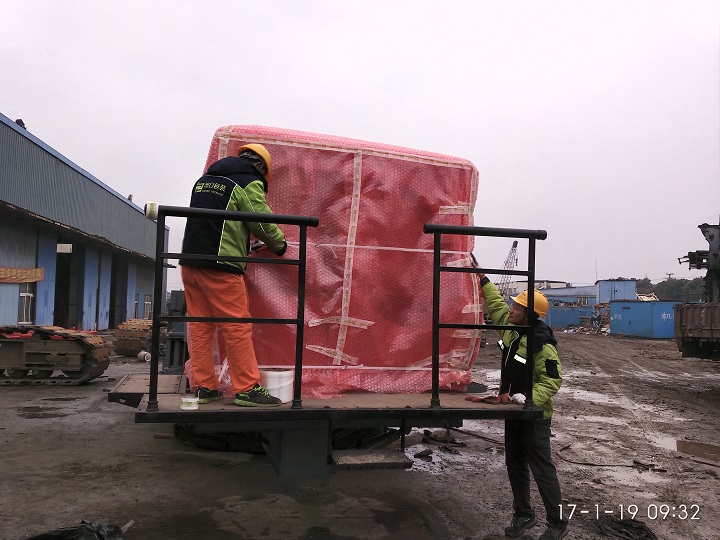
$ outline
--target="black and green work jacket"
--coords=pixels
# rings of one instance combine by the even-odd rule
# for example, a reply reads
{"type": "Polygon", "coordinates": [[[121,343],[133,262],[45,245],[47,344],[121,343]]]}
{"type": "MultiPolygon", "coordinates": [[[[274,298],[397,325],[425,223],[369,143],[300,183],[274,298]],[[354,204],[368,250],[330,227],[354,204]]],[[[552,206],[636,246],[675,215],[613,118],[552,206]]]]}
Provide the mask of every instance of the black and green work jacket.
{"type": "MultiPolygon", "coordinates": [[[[214,163],[194,185],[190,203],[191,207],[245,212],[272,213],[266,201],[265,194],[268,189],[268,183],[248,159],[237,157],[226,157],[214,163]]],[[[181,253],[192,254],[245,257],[249,254],[250,234],[265,243],[272,252],[278,255],[283,255],[287,246],[285,235],[276,224],[239,221],[219,219],[187,218],[181,253]]],[[[185,259],[181,258],[179,264],[189,266],[200,266],[243,275],[247,263],[240,261],[235,262],[225,261],[185,259]]]]}
{"type": "MultiPolygon", "coordinates": [[[[532,400],[536,407],[543,409],[545,419],[551,418],[553,411],[553,397],[560,388],[562,380],[562,370],[556,340],[550,328],[541,319],[536,319],[534,324],[533,347],[534,351],[533,362],[532,400]]],[[[527,393],[527,337],[514,330],[498,330],[501,338],[498,343],[502,356],[500,393],[527,393]]],[[[493,324],[508,325],[509,307],[494,284],[485,276],[481,282],[484,302],[493,324]]]]}

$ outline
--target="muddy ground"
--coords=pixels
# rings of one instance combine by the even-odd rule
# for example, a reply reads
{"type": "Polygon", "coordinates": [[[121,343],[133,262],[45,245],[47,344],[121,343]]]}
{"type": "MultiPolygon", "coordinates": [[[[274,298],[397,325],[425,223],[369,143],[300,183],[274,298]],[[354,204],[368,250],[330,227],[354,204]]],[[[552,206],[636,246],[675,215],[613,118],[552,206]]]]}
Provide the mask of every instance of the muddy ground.
{"type": "MultiPolygon", "coordinates": [[[[5,412],[0,419],[0,540],[15,540],[79,524],[81,520],[125,526],[124,540],[228,539],[232,540],[319,539],[499,539],[511,515],[511,499],[505,471],[501,421],[468,422],[451,435],[462,444],[456,454],[422,441],[422,429],[408,435],[406,453],[414,462],[410,470],[339,471],[321,479],[278,479],[265,455],[203,450],[174,438],[171,424],[134,424],[132,408],[107,402],[107,393],[124,373],[148,371],[148,365],[131,358],[115,358],[104,376],[84,386],[0,386],[5,412]],[[431,461],[412,457],[424,448],[432,450],[431,461]]],[[[703,540],[720,540],[720,456],[710,444],[720,444],[720,363],[681,357],[672,341],[654,341],[613,336],[558,333],[565,378],[556,400],[553,446],[567,512],[573,511],[569,539],[645,538],[703,540]],[[621,507],[625,515],[635,511],[637,522],[619,521],[621,507]]],[[[474,375],[476,381],[496,388],[499,376],[497,351],[492,346],[481,349],[474,375]]],[[[545,530],[540,525],[531,530],[535,539],[545,530]]],[[[532,490],[540,515],[544,517],[536,491],[532,490]]]]}

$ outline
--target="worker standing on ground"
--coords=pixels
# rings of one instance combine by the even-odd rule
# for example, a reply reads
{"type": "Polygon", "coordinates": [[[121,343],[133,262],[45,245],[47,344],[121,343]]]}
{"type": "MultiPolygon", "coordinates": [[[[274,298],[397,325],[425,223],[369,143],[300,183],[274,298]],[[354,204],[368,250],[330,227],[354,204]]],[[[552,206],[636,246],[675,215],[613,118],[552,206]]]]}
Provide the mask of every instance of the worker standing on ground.
{"type": "MultiPolygon", "coordinates": [[[[540,291],[534,290],[534,312],[528,316],[528,291],[513,298],[514,303],[509,307],[495,286],[484,274],[480,274],[483,298],[493,324],[502,325],[529,325],[533,327],[533,366],[532,399],[534,405],[544,411],[542,420],[505,420],[505,447],[506,465],[513,496],[513,517],[510,526],[505,528],[505,536],[516,537],[523,535],[526,530],[536,525],[537,521],[530,503],[530,470],[534,478],[546,510],[548,527],[538,540],[559,540],[567,534],[568,521],[561,519],[561,492],[556,469],[552,459],[550,443],[553,397],[560,387],[562,379],[560,360],[552,330],[539,318],[546,316],[549,304],[547,299],[540,291]]],[[[509,402],[514,394],[524,394],[527,390],[527,337],[514,330],[501,330],[499,344],[502,356],[501,384],[498,396],[484,400],[493,404],[509,402]]]]}
{"type": "MultiPolygon", "coordinates": [[[[189,332],[191,340],[190,361],[195,392],[201,404],[223,398],[215,371],[212,352],[217,328],[226,348],[229,375],[235,395],[234,404],[242,406],[277,406],[281,402],[260,385],[260,374],[252,340],[252,327],[250,323],[206,322],[189,322],[189,332]]],[[[196,208],[249,212],[271,213],[265,197],[271,175],[271,157],[265,146],[258,144],[248,144],[240,147],[237,157],[226,157],[212,164],[204,175],[194,184],[190,206],[196,208]]],[[[244,280],[245,262],[190,259],[180,258],[188,317],[217,317],[250,318],[246,285],[244,280]]],[[[204,218],[188,218],[182,245],[182,254],[195,254],[246,257],[249,251],[251,233],[277,255],[282,257],[287,247],[285,236],[277,225],[273,224],[204,218]]]]}

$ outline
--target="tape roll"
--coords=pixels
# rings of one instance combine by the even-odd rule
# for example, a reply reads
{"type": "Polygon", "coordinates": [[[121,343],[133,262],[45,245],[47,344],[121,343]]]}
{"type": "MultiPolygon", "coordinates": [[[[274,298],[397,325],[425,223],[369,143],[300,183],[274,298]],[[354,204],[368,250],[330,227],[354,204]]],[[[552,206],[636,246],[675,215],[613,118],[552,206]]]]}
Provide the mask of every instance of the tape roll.
{"type": "Polygon", "coordinates": [[[159,203],[155,202],[147,202],[144,207],[145,215],[147,219],[152,219],[154,220],[158,218],[159,203]]]}

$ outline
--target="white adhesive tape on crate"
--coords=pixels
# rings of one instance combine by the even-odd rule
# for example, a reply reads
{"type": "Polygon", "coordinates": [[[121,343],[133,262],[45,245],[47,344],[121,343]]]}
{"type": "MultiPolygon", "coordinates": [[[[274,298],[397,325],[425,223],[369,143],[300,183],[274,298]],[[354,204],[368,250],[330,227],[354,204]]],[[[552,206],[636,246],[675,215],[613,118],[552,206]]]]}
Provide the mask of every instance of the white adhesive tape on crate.
{"type": "Polygon", "coordinates": [[[182,397],[181,406],[181,410],[197,410],[199,407],[199,399],[196,397],[182,397]]]}
{"type": "Polygon", "coordinates": [[[144,207],[145,215],[147,219],[152,219],[154,220],[158,218],[159,203],[155,202],[147,202],[144,207]]]}

